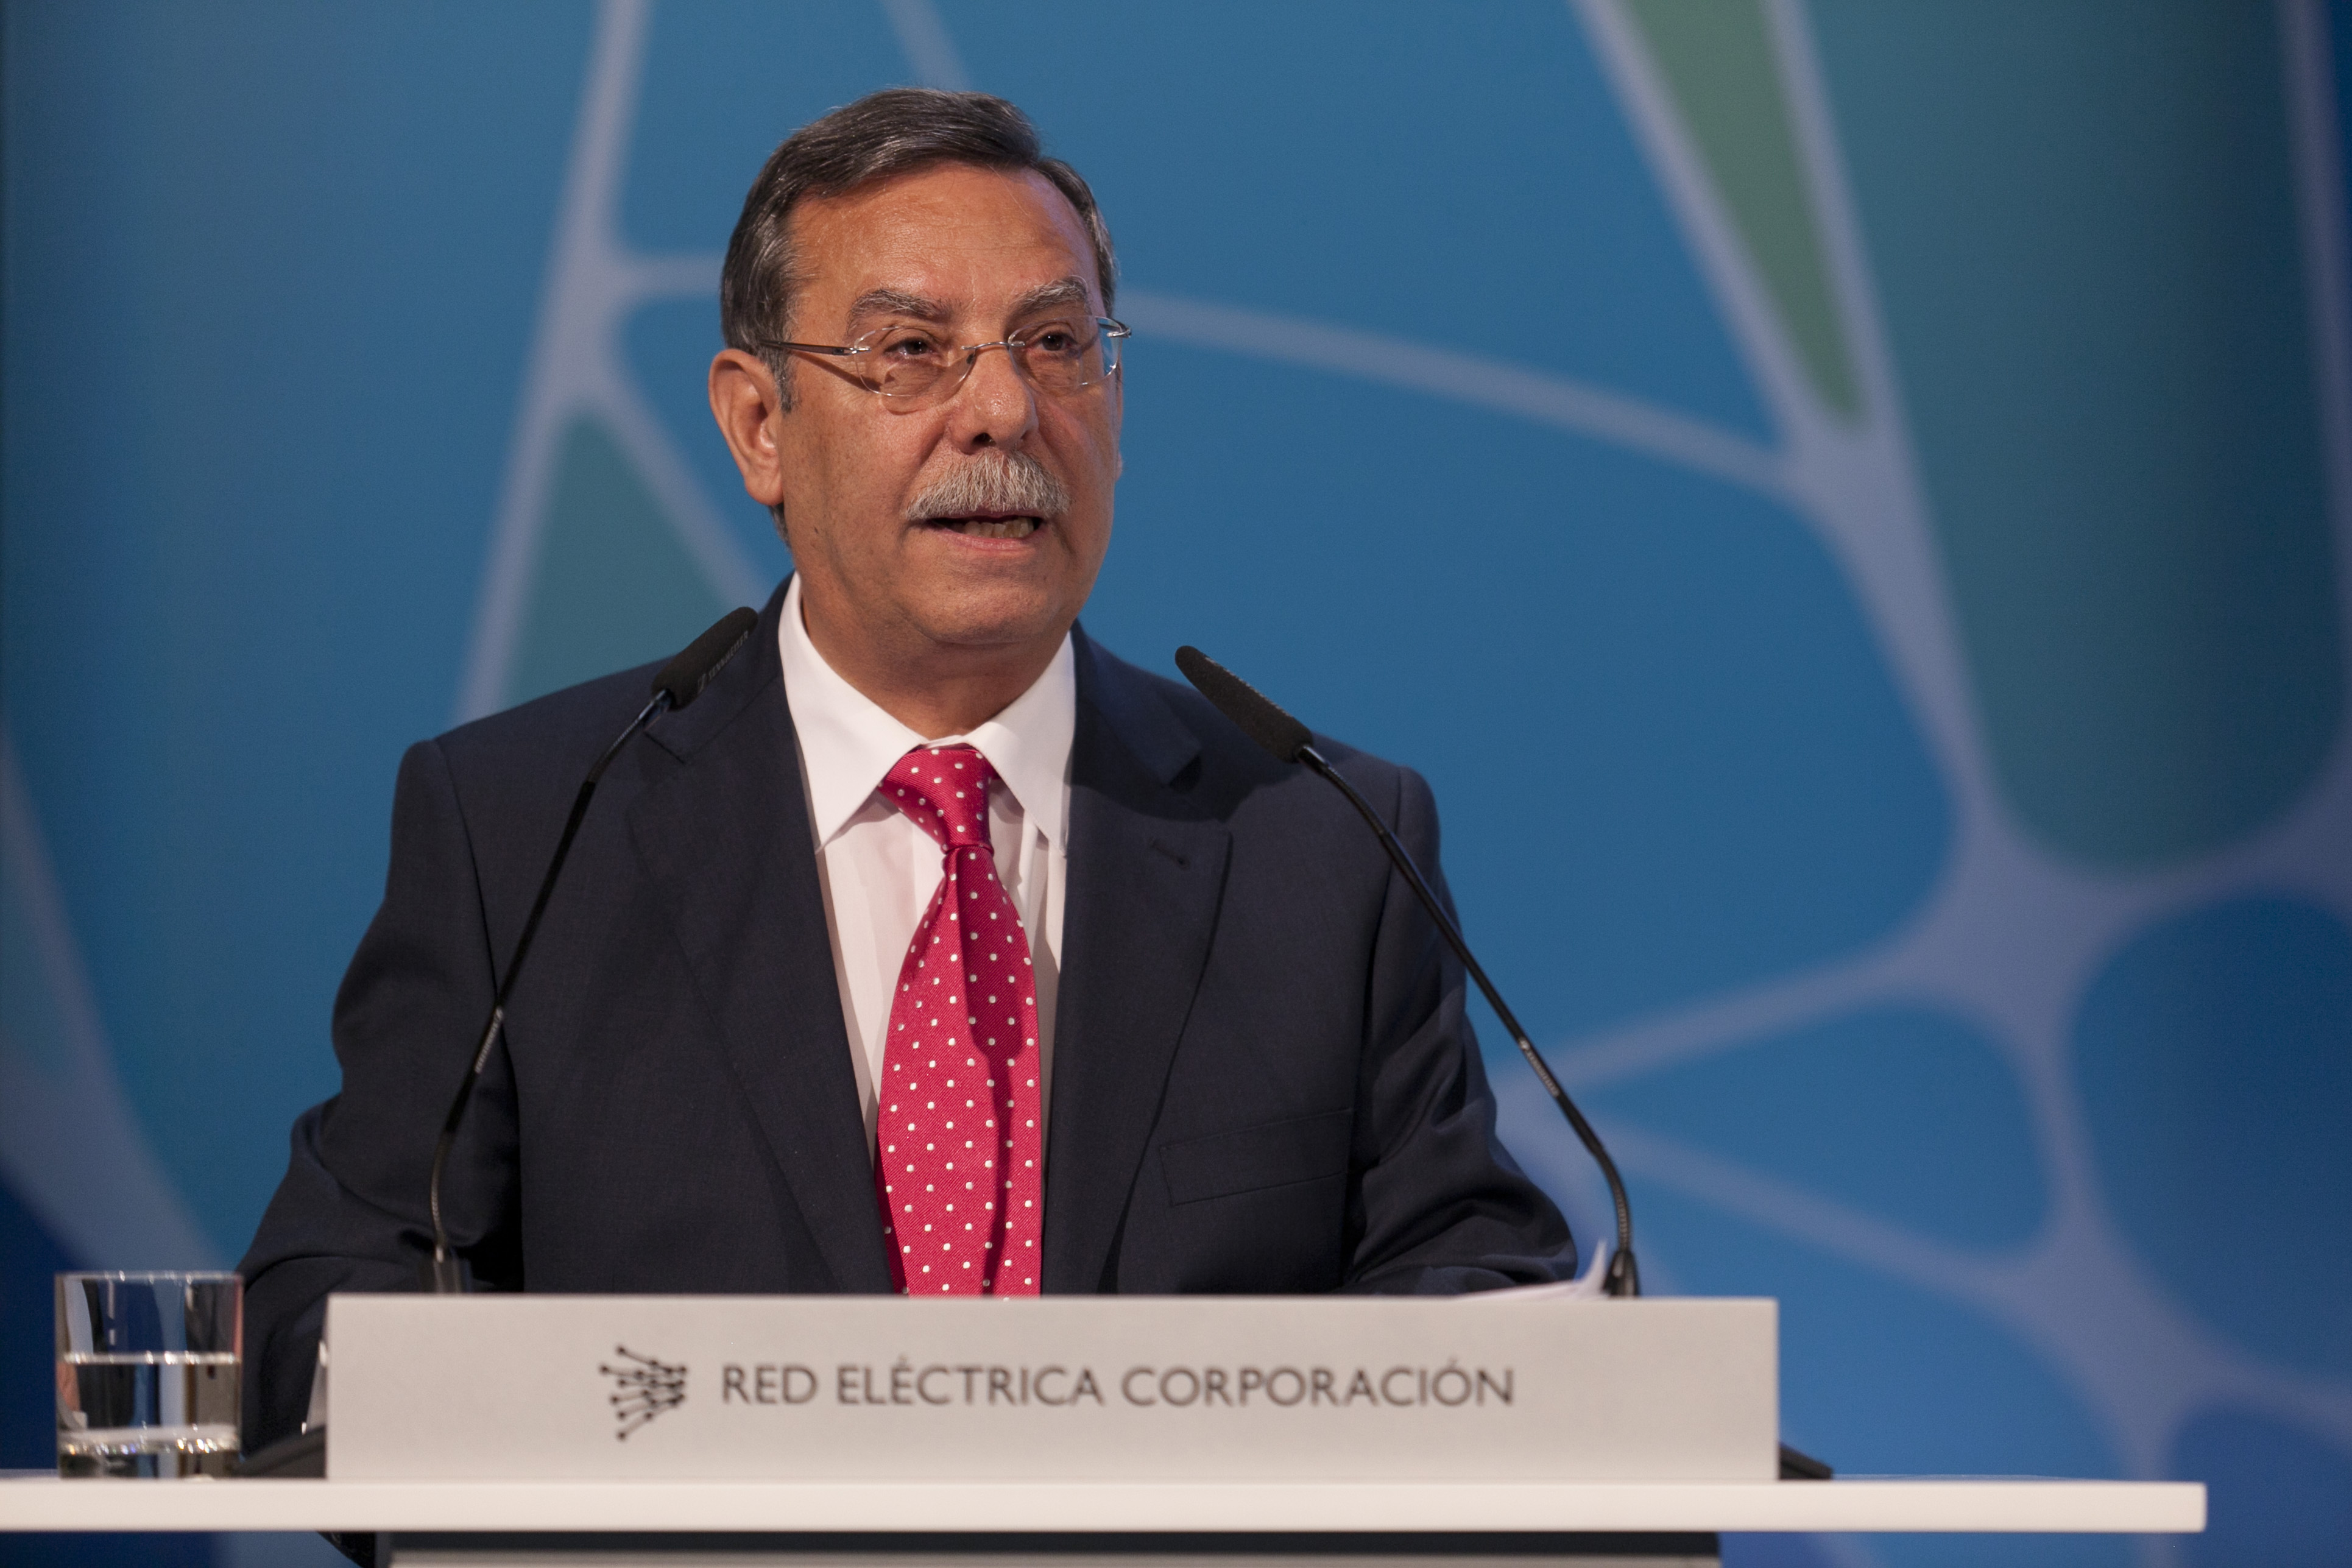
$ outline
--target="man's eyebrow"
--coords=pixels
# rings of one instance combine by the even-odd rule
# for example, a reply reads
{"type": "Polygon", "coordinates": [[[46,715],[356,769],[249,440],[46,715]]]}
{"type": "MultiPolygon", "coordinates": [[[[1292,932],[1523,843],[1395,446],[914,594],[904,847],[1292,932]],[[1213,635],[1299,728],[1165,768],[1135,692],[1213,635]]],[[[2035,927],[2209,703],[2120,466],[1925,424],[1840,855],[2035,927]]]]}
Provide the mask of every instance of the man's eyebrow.
{"type": "Polygon", "coordinates": [[[1029,315],[1041,310],[1088,304],[1088,297],[1085,284],[1073,275],[1034,289],[1015,300],[1011,314],[1014,318],[1029,315]]]}
{"type": "Polygon", "coordinates": [[[848,318],[853,322],[867,317],[888,314],[904,315],[926,321],[943,322],[952,315],[950,309],[940,302],[895,289],[884,288],[868,290],[853,301],[848,318]]]}

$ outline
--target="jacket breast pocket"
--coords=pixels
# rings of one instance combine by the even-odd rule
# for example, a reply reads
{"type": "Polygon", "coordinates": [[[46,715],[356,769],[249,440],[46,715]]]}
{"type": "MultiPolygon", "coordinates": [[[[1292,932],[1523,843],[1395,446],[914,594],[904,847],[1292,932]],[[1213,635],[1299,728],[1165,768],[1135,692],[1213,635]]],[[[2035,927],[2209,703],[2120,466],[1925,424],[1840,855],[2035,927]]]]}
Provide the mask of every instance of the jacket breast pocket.
{"type": "Polygon", "coordinates": [[[1160,1152],[1171,1204],[1181,1205],[1345,1174],[1349,1165],[1352,1111],[1343,1110],[1291,1119],[1168,1144],[1160,1152]]]}

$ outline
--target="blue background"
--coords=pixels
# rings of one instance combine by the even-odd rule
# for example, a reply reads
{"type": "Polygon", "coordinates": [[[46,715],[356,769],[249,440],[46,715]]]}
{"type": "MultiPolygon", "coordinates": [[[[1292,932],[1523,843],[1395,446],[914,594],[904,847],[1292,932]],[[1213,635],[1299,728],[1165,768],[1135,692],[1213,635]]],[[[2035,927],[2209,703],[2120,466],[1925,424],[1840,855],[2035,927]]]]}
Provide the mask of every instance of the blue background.
{"type": "MultiPolygon", "coordinates": [[[[2341,5],[1917,3],[1088,6],[894,3],[229,7],[12,2],[5,7],[0,358],[0,1466],[48,1463],[47,1272],[61,1267],[227,1264],[281,1173],[291,1117],[336,1088],[327,1009],[382,882],[391,780],[401,748],[466,716],[670,648],[787,568],[703,407],[717,257],[752,172],[790,128],[877,85],[922,79],[1013,96],[1095,184],[1118,238],[1132,342],[1118,531],[1087,626],[1146,665],[1197,641],[1323,728],[1423,770],[1446,812],[1445,861],[1474,942],[1628,1166],[1652,1290],[1780,1297],[1785,1432],[1849,1471],[2182,1476],[2212,1483],[2212,1531],[2189,1541],[1738,1538],[1734,1563],[2347,1563],[2352,1536],[2352,769],[2345,718],[2352,467],[2341,96],[2352,92],[2352,15],[2341,5]]],[[[1507,1135],[1591,1237],[1601,1214],[1590,1174],[1488,1019],[1507,1135]]],[[[314,1562],[310,1540],[0,1541],[11,1560],[314,1562]]]]}

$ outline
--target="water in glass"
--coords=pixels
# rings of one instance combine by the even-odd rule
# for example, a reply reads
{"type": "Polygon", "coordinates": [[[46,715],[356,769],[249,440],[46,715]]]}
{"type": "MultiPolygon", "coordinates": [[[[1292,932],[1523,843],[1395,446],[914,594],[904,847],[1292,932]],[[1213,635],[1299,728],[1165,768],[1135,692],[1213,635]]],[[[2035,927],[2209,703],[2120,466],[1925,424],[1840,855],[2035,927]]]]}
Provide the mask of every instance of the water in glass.
{"type": "Polygon", "coordinates": [[[241,1350],[241,1281],[232,1273],[77,1273],[57,1275],[57,1395],[58,1469],[63,1477],[152,1478],[227,1475],[237,1455],[241,1350]]]}

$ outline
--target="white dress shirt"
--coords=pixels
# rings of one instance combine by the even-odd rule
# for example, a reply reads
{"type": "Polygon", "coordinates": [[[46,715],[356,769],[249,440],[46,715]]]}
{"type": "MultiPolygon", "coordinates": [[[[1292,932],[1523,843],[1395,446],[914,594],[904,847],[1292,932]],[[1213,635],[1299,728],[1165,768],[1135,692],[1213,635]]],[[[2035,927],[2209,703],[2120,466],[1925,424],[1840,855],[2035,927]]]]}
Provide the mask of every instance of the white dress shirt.
{"type": "Polygon", "coordinates": [[[998,773],[990,794],[990,830],[997,873],[1019,915],[1032,952],[1039,1026],[1041,1108],[1050,1108],[1051,1067],[1066,876],[1070,757],[1076,716],[1075,656],[1067,636],[1044,673],[1010,706],[966,734],[927,738],[908,728],[836,674],[810,641],[802,617],[800,579],[793,578],[782,606],[779,639],[786,696],[794,728],[839,991],[870,1152],[891,1007],[902,963],[942,876],[944,857],[936,841],[876,793],[886,773],[910,748],[965,742],[976,748],[998,773]]]}

